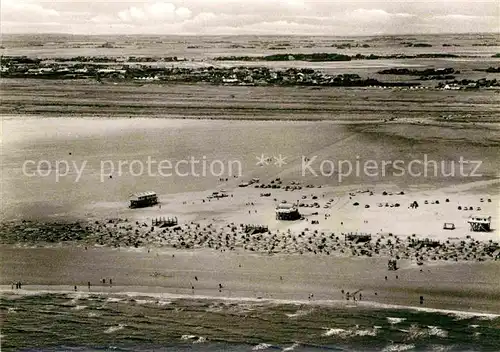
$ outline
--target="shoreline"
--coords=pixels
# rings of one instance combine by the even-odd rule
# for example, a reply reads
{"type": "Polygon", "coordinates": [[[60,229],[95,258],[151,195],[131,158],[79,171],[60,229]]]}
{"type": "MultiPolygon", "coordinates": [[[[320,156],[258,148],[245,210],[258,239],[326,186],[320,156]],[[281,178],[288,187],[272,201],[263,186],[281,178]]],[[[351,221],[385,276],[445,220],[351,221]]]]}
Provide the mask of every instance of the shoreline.
{"type": "MultiPolygon", "coordinates": [[[[50,288],[42,286],[27,289],[13,290],[7,288],[6,285],[0,285],[0,297],[10,294],[16,296],[27,296],[51,294],[65,294],[77,300],[83,298],[88,298],[94,296],[100,296],[107,297],[111,301],[117,302],[128,298],[140,304],[153,304],[160,305],[169,304],[168,300],[207,301],[226,303],[243,303],[269,305],[289,305],[319,307],[369,309],[400,310],[405,310],[419,312],[438,313],[455,316],[460,319],[478,318],[487,320],[500,318],[500,312],[494,312],[445,309],[416,306],[409,306],[371,301],[361,301],[351,302],[343,300],[318,300],[267,298],[243,297],[227,297],[203,295],[175,294],[166,292],[158,293],[151,292],[123,291],[103,292],[105,291],[78,292],[54,288],[50,288]],[[150,298],[156,300],[141,300],[138,298],[150,298]]],[[[100,289],[104,290],[106,288],[101,285],[100,289]]]]}

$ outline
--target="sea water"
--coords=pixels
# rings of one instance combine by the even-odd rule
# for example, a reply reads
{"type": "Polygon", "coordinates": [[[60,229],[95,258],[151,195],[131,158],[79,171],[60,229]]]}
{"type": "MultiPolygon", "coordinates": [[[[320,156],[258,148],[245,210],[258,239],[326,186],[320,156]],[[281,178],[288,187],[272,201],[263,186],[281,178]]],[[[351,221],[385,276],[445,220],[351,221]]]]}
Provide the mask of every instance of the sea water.
{"type": "Polygon", "coordinates": [[[500,349],[500,317],[489,314],[460,313],[439,310],[385,309],[375,307],[319,306],[289,302],[257,301],[226,301],[213,299],[166,298],[126,295],[107,295],[74,293],[33,293],[27,294],[4,293],[1,298],[2,326],[2,351],[103,351],[287,351],[496,351],[500,349]]]}

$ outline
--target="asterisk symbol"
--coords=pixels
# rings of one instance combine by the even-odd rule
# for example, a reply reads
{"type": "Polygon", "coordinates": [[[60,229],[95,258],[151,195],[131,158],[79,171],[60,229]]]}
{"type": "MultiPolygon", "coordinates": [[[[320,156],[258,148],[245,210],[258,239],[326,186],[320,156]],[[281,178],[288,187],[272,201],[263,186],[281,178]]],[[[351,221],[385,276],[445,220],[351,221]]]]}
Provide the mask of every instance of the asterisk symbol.
{"type": "Polygon", "coordinates": [[[262,156],[256,156],[256,159],[259,161],[255,164],[258,166],[264,166],[269,164],[268,162],[268,158],[263,154],[260,155],[262,156]]]}
{"type": "Polygon", "coordinates": [[[288,164],[284,161],[288,158],[281,155],[283,154],[279,154],[278,157],[274,156],[275,161],[274,164],[279,167],[281,168],[282,166],[288,164]]]}

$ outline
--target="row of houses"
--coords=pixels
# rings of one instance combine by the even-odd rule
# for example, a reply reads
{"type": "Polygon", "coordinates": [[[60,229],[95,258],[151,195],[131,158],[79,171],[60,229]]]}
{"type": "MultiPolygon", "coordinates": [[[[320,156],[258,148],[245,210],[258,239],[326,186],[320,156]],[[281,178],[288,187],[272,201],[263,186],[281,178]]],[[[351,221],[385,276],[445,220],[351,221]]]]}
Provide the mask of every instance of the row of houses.
{"type": "MultiPolygon", "coordinates": [[[[213,84],[232,85],[279,85],[365,87],[373,87],[383,89],[393,88],[410,89],[429,89],[430,87],[410,80],[406,82],[402,81],[384,82],[371,78],[363,78],[356,74],[346,74],[332,75],[309,68],[274,69],[269,67],[216,67],[212,66],[204,67],[167,67],[155,64],[151,65],[126,63],[60,62],[52,60],[7,60],[3,56],[0,60],[0,72],[4,78],[43,78],[66,79],[87,79],[130,80],[151,82],[155,81],[192,83],[201,82],[213,84]]],[[[483,78],[475,81],[468,80],[440,82],[435,88],[449,90],[500,87],[500,81],[483,78]]]]}
{"type": "Polygon", "coordinates": [[[113,62],[109,63],[77,62],[60,62],[52,60],[41,61],[37,60],[7,60],[3,56],[0,60],[0,69],[2,77],[27,78],[83,79],[88,78],[123,80],[184,82],[202,82],[214,84],[243,85],[267,85],[352,86],[411,86],[418,85],[418,83],[392,82],[384,83],[371,78],[364,79],[356,74],[349,74],[331,75],[308,68],[292,68],[284,70],[273,69],[268,67],[168,67],[157,65],[149,65],[113,62]]]}

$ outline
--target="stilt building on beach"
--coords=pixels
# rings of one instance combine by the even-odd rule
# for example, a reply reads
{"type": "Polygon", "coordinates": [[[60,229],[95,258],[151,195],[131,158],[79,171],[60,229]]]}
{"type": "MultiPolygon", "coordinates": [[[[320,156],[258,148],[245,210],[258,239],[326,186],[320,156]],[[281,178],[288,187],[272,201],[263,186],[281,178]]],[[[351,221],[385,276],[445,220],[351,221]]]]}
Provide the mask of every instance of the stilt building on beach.
{"type": "Polygon", "coordinates": [[[488,217],[484,216],[474,216],[474,215],[469,217],[468,222],[470,225],[471,231],[478,232],[489,232],[491,229],[491,216],[488,217]]]}

